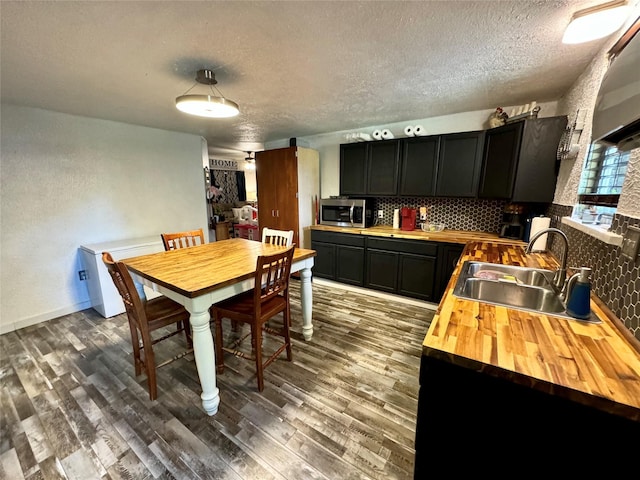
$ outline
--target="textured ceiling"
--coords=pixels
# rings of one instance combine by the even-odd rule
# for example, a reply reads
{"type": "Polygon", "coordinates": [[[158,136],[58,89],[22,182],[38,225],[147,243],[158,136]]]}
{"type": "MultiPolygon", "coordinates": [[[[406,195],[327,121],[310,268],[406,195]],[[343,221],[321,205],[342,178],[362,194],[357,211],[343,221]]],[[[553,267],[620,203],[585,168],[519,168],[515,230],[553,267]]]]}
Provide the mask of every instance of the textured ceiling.
{"type": "Polygon", "coordinates": [[[11,2],[0,1],[1,33],[1,101],[74,114],[202,135],[211,145],[231,150],[258,150],[267,141],[431,117],[446,114],[558,99],[582,72],[606,39],[579,45],[563,45],[560,38],[574,11],[603,2],[586,0],[418,1],[249,2],[243,1],[212,2],[104,1],[11,2]],[[175,98],[193,86],[196,70],[209,67],[215,71],[221,93],[240,104],[241,114],[234,119],[203,119],[186,115],[175,108],[175,98]]]}

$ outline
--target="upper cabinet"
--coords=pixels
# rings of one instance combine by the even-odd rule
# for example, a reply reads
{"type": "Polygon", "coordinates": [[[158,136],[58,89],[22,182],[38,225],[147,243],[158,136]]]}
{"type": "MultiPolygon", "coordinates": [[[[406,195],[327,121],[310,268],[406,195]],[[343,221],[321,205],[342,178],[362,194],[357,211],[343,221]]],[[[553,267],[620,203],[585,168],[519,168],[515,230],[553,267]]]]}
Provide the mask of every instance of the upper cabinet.
{"type": "Polygon", "coordinates": [[[350,144],[340,144],[340,195],[361,195],[365,193],[366,189],[368,143],[352,143],[350,144]]]}
{"type": "Polygon", "coordinates": [[[484,137],[484,131],[467,132],[442,135],[441,138],[435,196],[450,197],[475,197],[478,190],[478,181],[482,164],[482,152],[484,137]]]}
{"type": "Polygon", "coordinates": [[[426,196],[467,197],[476,195],[482,157],[483,131],[452,134],[345,144],[340,145],[340,195],[413,196],[426,196]]]}
{"type": "Polygon", "coordinates": [[[440,144],[440,136],[424,136],[404,139],[402,143],[402,148],[399,189],[399,194],[405,196],[431,196],[435,195],[436,183],[436,177],[440,144]]]}
{"type": "Polygon", "coordinates": [[[366,194],[384,196],[396,195],[398,190],[398,170],[400,155],[400,145],[398,140],[384,140],[370,143],[369,148],[367,178],[367,187],[366,194]]]}
{"type": "Polygon", "coordinates": [[[553,201],[557,174],[556,152],[567,123],[567,116],[536,119],[526,119],[488,130],[346,144],[340,145],[340,191],[341,195],[423,197],[427,196],[505,199],[515,202],[534,202],[547,203],[553,201]]]}
{"type": "Polygon", "coordinates": [[[340,195],[363,195],[392,196],[397,194],[398,182],[398,169],[400,157],[400,145],[397,139],[373,142],[346,144],[340,145],[340,195]]]}
{"type": "Polygon", "coordinates": [[[514,202],[536,202],[547,203],[553,201],[557,175],[557,149],[567,124],[567,116],[561,116],[537,119],[528,119],[487,130],[483,158],[483,166],[478,194],[480,198],[508,199],[514,202]]]}

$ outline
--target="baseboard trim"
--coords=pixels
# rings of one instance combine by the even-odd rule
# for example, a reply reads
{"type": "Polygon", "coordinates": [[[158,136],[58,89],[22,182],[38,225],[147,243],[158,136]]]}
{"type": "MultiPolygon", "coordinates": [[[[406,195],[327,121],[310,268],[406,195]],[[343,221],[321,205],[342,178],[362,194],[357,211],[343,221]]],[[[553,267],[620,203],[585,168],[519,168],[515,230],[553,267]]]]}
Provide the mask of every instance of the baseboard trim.
{"type": "Polygon", "coordinates": [[[27,318],[5,324],[0,324],[0,335],[1,335],[40,323],[83,310],[92,307],[91,301],[87,300],[67,307],[48,312],[27,318]]]}
{"type": "Polygon", "coordinates": [[[406,304],[416,306],[422,306],[431,310],[437,310],[438,304],[406,297],[399,295],[386,293],[366,288],[354,286],[321,278],[313,277],[313,282],[318,284],[355,292],[387,300],[395,301],[406,304]]]}

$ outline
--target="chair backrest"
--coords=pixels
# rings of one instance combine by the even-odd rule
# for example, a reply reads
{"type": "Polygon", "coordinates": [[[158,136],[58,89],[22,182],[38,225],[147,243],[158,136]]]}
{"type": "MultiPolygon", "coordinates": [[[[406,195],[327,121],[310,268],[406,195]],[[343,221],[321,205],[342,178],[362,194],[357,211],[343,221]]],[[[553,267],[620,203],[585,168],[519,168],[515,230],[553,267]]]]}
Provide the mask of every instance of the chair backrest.
{"type": "Polygon", "coordinates": [[[147,317],[140,297],[130,274],[124,263],[114,261],[109,252],[103,252],[102,259],[123,301],[130,322],[135,322],[138,326],[147,324],[147,317]]]}
{"type": "Polygon", "coordinates": [[[166,251],[194,246],[204,244],[204,237],[202,228],[188,231],[161,234],[164,246],[166,251]]]}
{"type": "Polygon", "coordinates": [[[293,247],[277,254],[258,256],[255,276],[254,303],[255,308],[259,309],[260,305],[276,295],[282,295],[288,298],[288,292],[289,280],[294,249],[293,247]]]}
{"type": "Polygon", "coordinates": [[[262,233],[262,243],[266,243],[273,244],[281,246],[292,246],[294,232],[291,230],[286,231],[267,228],[268,227],[264,227],[262,233]]]}

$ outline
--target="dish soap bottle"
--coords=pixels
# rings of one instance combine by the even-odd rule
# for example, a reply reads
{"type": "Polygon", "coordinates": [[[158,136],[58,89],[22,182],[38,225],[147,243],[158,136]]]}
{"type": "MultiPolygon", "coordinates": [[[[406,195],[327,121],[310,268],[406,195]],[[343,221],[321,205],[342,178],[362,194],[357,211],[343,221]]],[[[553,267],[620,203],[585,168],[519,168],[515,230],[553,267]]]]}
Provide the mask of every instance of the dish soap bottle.
{"type": "Polygon", "coordinates": [[[581,267],[579,272],[573,275],[569,280],[567,286],[567,314],[578,319],[588,319],[590,316],[590,289],[591,291],[590,279],[591,269],[587,267],[581,267]]]}

